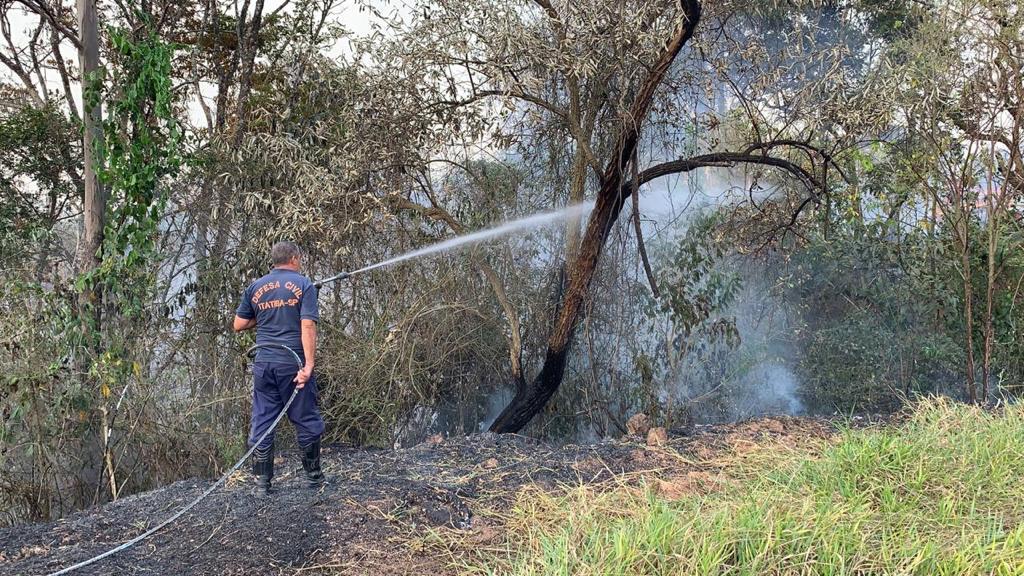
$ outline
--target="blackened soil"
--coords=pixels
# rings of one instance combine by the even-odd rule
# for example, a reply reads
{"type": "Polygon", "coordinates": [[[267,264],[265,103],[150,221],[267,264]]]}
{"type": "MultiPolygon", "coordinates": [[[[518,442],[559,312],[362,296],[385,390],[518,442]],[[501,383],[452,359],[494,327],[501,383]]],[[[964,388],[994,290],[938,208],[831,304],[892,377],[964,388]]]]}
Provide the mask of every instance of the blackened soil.
{"type": "MultiPolygon", "coordinates": [[[[701,427],[688,437],[673,437],[666,446],[649,447],[639,438],[580,446],[549,447],[527,438],[486,434],[428,442],[412,448],[393,451],[369,450],[336,446],[324,448],[323,463],[329,483],[319,491],[304,487],[298,453],[288,451],[277,459],[276,493],[268,497],[255,495],[250,475],[241,472],[181,519],[130,549],[75,572],[79,574],[149,575],[154,574],[428,574],[438,576],[457,573],[424,542],[436,529],[495,532],[501,530],[475,512],[506,506],[525,485],[554,489],[562,485],[599,484],[632,473],[649,473],[664,477],[689,478],[715,467],[711,459],[738,446],[769,441],[798,443],[809,437],[823,437],[829,434],[829,424],[811,419],[777,418],[727,426],[701,427]]],[[[47,524],[24,525],[0,529],[0,574],[47,574],[101,553],[145,531],[199,495],[213,480],[182,481],[47,524]]]]}

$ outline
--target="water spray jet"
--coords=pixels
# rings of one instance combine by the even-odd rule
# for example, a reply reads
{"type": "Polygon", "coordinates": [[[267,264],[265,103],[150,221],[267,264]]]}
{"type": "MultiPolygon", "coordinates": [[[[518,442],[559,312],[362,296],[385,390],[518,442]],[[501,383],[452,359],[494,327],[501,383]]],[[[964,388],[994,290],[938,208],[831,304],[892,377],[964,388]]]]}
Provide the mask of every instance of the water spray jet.
{"type": "Polygon", "coordinates": [[[377,263],[365,266],[352,272],[345,271],[313,283],[318,289],[326,284],[376,269],[436,253],[449,251],[511,234],[518,231],[534,228],[569,218],[583,215],[591,211],[594,205],[592,200],[563,208],[559,210],[544,212],[507,222],[485,229],[435,243],[377,263]]]}

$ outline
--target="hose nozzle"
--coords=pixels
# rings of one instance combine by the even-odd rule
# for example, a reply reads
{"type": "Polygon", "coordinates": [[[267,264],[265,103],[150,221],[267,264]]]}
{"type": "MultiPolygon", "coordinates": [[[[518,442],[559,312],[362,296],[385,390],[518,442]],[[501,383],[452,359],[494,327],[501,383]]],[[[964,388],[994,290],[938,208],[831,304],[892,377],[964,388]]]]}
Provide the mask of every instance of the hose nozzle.
{"type": "Polygon", "coordinates": [[[314,282],[314,286],[319,288],[326,284],[337,280],[346,279],[352,276],[350,272],[341,272],[330,277],[314,282]]]}

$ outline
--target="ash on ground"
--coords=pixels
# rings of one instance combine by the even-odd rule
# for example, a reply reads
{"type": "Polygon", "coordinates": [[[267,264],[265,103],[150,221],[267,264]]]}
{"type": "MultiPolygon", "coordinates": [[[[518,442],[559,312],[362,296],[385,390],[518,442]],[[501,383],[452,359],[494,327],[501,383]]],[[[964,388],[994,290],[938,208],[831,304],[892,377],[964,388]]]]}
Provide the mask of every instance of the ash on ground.
{"type": "MultiPolygon", "coordinates": [[[[796,445],[831,435],[829,422],[807,418],[780,417],[729,425],[696,427],[688,437],[669,432],[668,441],[649,444],[644,436],[591,444],[551,447],[522,436],[483,434],[447,439],[436,438],[412,448],[390,451],[334,446],[325,448],[322,462],[330,483],[318,491],[304,487],[299,453],[287,452],[278,458],[275,495],[257,496],[251,475],[240,473],[170,527],[127,550],[85,568],[74,574],[430,574],[434,576],[457,573],[424,543],[429,535],[448,529],[482,545],[502,539],[502,527],[485,512],[507,508],[524,487],[557,490],[562,487],[628,481],[643,482],[671,498],[712,488],[718,457],[777,442],[796,445]]],[[[47,574],[103,552],[145,531],[200,494],[213,480],[182,481],[53,522],[0,529],[0,574],[47,574]]]]}

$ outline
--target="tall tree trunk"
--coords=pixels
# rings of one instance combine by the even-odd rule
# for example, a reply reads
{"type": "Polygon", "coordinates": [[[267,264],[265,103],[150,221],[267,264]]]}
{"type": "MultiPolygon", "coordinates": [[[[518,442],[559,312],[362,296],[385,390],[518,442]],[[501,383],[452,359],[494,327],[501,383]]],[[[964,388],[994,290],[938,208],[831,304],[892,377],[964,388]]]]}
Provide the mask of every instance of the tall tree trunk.
{"type": "Polygon", "coordinates": [[[988,399],[988,380],[991,375],[992,363],[992,336],[994,331],[992,316],[995,312],[995,251],[997,246],[999,221],[999,207],[995,199],[991,184],[991,174],[989,174],[988,199],[988,245],[987,254],[988,264],[985,276],[985,324],[983,328],[985,332],[984,350],[981,362],[981,401],[985,403],[988,399]]]}
{"type": "Polygon", "coordinates": [[[998,237],[1003,205],[1002,198],[998,197],[994,186],[995,144],[990,145],[990,156],[988,166],[986,200],[988,215],[986,295],[986,307],[983,330],[984,334],[982,372],[982,385],[981,398],[984,403],[988,400],[994,335],[994,306],[997,276],[996,256],[998,244],[998,237]]]}
{"type": "Polygon", "coordinates": [[[987,257],[986,308],[983,328],[984,332],[982,374],[981,400],[984,402],[988,400],[994,329],[993,321],[996,280],[995,252],[996,248],[996,230],[997,222],[993,220],[994,216],[990,211],[989,226],[988,253],[987,257]]]}
{"type": "MultiPolygon", "coordinates": [[[[102,246],[107,197],[98,177],[97,165],[99,158],[96,149],[102,137],[102,113],[98,79],[96,75],[99,68],[99,35],[95,0],[77,0],[79,32],[81,45],[79,53],[81,77],[83,112],[83,231],[78,258],[79,273],[84,274],[96,270],[101,262],[100,250],[102,246]]],[[[102,295],[101,290],[94,281],[85,282],[79,297],[80,314],[86,321],[83,325],[85,340],[91,347],[99,343],[102,333],[101,325],[102,295]]],[[[110,436],[107,400],[104,396],[100,407],[101,427],[101,447],[104,467],[113,500],[117,498],[117,485],[109,440],[110,436]]],[[[102,480],[97,481],[97,494],[102,480]]]]}
{"type": "MultiPolygon", "coordinates": [[[[568,205],[575,205],[584,201],[588,167],[582,145],[578,145],[571,165],[571,183],[569,188],[568,205]]],[[[566,268],[576,259],[579,247],[581,216],[574,215],[566,220],[565,249],[565,264],[566,268]]],[[[583,136],[588,138],[591,136],[589,128],[583,136]]]]}
{"type": "Polygon", "coordinates": [[[519,431],[545,406],[562,382],[573,335],[579,318],[579,313],[593,277],[603,248],[612,226],[619,215],[629,192],[623,193],[623,167],[627,166],[636,147],[639,136],[639,125],[645,119],[655,92],[681,48],[692,36],[699,21],[701,6],[697,0],[682,0],[683,20],[667,44],[638,91],[618,136],[612,155],[603,174],[594,209],[588,222],[580,247],[568,271],[568,282],[556,320],[549,339],[544,363],[540,372],[529,386],[521,388],[491,426],[491,432],[510,433],[519,431]]]}
{"type": "MultiPolygon", "coordinates": [[[[84,161],[83,171],[84,189],[83,217],[84,223],[84,232],[78,255],[80,274],[94,270],[100,263],[99,251],[102,244],[106,198],[98,177],[96,167],[97,157],[95,147],[102,136],[101,107],[97,93],[90,98],[90,80],[99,68],[98,30],[95,0],[77,0],[81,47],[79,55],[82,74],[82,99],[84,111],[83,149],[84,161]]],[[[92,286],[87,285],[80,296],[84,308],[88,307],[91,302],[98,311],[97,295],[93,293],[92,286]]]]}

